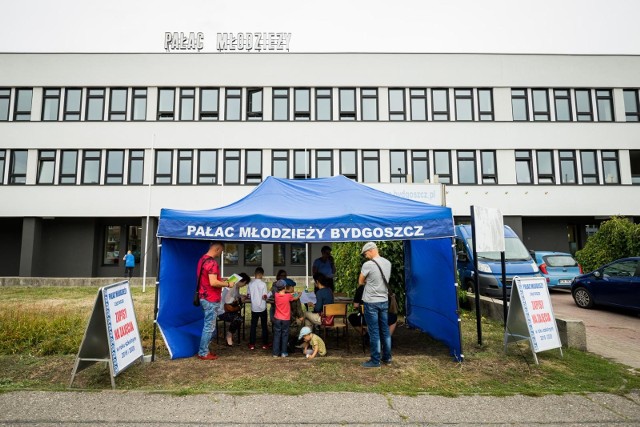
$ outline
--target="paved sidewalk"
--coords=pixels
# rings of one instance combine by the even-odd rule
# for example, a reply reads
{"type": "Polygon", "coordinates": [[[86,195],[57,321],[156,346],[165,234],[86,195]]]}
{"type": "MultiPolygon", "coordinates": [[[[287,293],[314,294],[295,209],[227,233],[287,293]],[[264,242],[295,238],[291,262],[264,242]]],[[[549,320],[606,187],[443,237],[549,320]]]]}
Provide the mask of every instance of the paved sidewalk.
{"type": "Polygon", "coordinates": [[[390,395],[351,393],[324,393],[290,396],[257,394],[249,395],[209,394],[186,396],[137,392],[114,391],[92,392],[38,392],[22,391],[0,394],[0,425],[21,426],[101,425],[106,426],[127,425],[162,426],[195,425],[321,425],[331,426],[360,425],[366,426],[417,425],[474,426],[478,425],[555,426],[636,426],[640,425],[640,391],[621,396],[599,393],[576,395],[533,397],[522,396],[500,397],[472,396],[452,398],[424,395],[414,397],[390,395]]]}

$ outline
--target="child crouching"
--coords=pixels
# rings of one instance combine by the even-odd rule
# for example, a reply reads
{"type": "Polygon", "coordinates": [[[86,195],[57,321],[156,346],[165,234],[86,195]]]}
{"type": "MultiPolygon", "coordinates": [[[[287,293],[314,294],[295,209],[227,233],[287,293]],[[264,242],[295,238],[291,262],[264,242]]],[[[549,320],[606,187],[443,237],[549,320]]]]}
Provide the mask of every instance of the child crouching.
{"type": "Polygon", "coordinates": [[[309,327],[303,327],[300,332],[299,339],[303,339],[303,346],[302,350],[308,359],[312,359],[318,355],[321,356],[325,356],[327,351],[324,341],[317,335],[313,333],[309,327]]]}

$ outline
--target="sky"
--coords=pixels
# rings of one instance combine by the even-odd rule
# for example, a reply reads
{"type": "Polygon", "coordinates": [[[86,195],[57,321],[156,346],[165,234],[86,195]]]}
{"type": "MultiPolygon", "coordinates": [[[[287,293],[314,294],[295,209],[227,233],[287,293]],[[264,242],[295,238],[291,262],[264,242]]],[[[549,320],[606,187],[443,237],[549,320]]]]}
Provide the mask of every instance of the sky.
{"type": "Polygon", "coordinates": [[[640,54],[640,0],[540,0],[530,1],[508,0],[296,0],[102,0],[0,0],[4,3],[0,17],[0,52],[132,52],[163,53],[165,32],[202,32],[204,36],[202,52],[216,52],[217,33],[276,32],[291,33],[290,52],[519,53],[584,54],[640,54]]]}

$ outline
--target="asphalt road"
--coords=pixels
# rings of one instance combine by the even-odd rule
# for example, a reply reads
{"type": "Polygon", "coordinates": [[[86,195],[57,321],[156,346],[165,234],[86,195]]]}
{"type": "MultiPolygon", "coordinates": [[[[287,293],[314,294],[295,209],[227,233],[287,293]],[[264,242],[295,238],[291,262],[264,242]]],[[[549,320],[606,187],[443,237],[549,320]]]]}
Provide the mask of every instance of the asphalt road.
{"type": "Polygon", "coordinates": [[[588,351],[620,363],[627,365],[636,369],[640,369],[640,316],[632,312],[607,308],[581,309],[575,303],[569,291],[557,290],[551,290],[550,294],[555,316],[563,319],[582,320],[586,329],[588,351]]]}

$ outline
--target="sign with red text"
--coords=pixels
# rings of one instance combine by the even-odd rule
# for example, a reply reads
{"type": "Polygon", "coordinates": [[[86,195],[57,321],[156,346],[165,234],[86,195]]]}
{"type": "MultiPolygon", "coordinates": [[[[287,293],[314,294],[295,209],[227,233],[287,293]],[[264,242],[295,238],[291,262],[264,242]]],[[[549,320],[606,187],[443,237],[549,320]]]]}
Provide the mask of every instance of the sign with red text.
{"type": "Polygon", "coordinates": [[[525,278],[514,277],[512,286],[511,297],[505,332],[505,351],[508,343],[526,339],[530,341],[533,354],[544,351],[562,347],[545,277],[525,278]]]}

